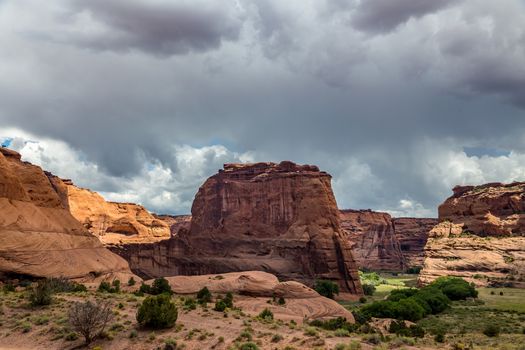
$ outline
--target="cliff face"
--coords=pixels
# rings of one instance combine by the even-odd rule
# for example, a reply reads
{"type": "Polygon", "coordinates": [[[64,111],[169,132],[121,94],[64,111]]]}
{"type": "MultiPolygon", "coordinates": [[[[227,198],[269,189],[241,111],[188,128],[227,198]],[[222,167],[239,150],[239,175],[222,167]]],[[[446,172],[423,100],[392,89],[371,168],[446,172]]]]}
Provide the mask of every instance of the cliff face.
{"type": "Polygon", "coordinates": [[[341,210],[339,215],[341,222],[341,227],[349,234],[348,237],[352,250],[355,259],[359,268],[374,270],[378,270],[399,271],[404,269],[405,265],[405,260],[402,254],[399,243],[396,237],[394,227],[391,216],[388,213],[376,212],[369,210],[341,210]]]}
{"type": "Polygon", "coordinates": [[[182,230],[169,240],[157,244],[129,245],[115,249],[128,259],[133,269],[146,276],[207,274],[253,270],[263,270],[274,274],[283,279],[297,280],[312,284],[315,279],[329,279],[339,283],[342,291],[358,294],[362,292],[347,235],[340,227],[338,208],[331,188],[331,176],[314,166],[300,166],[290,162],[281,162],[280,164],[270,163],[244,164],[226,164],[223,170],[208,179],[200,188],[193,203],[190,231],[182,230]]]}
{"type": "Polygon", "coordinates": [[[191,215],[158,215],[154,214],[155,218],[163,221],[170,227],[170,231],[172,236],[176,235],[181,229],[185,230],[189,230],[191,225],[191,219],[192,219],[191,215]]]}
{"type": "Polygon", "coordinates": [[[128,265],[124,260],[103,247],[100,241],[81,226],[63,205],[63,199],[59,194],[57,188],[66,185],[55,179],[53,183],[40,167],[21,161],[20,154],[0,147],[0,275],[24,275],[38,277],[63,277],[83,279],[90,279],[102,276],[122,277],[131,275],[128,265]]]}
{"type": "Polygon", "coordinates": [[[52,182],[63,182],[65,186],[56,185],[59,191],[62,200],[73,216],[87,229],[101,240],[105,244],[118,244],[134,242],[153,242],[170,238],[170,228],[168,224],[162,220],[155,217],[140,205],[129,203],[123,203],[109,202],[97,193],[89,190],[76,187],[71,181],[67,180],[62,181],[55,177],[52,182]]]}
{"type": "Polygon", "coordinates": [[[393,222],[396,239],[399,241],[401,251],[405,259],[407,267],[422,267],[424,263],[424,248],[428,239],[429,232],[434,226],[438,224],[438,219],[426,218],[393,218],[393,222]]]}
{"type": "Polygon", "coordinates": [[[504,284],[525,287],[525,232],[524,228],[525,210],[525,183],[502,184],[496,183],[479,186],[454,187],[454,195],[446,200],[439,208],[439,218],[441,222],[431,230],[425,250],[426,256],[424,268],[420,276],[420,282],[426,283],[442,275],[453,275],[463,277],[479,285],[499,285],[504,284]]]}

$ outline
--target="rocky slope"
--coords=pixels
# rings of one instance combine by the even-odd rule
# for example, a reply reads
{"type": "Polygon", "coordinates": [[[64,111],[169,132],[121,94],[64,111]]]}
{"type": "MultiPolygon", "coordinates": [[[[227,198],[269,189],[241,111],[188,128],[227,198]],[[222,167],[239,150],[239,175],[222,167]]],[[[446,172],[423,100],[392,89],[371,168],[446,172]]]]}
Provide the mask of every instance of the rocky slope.
{"type": "Polygon", "coordinates": [[[89,280],[98,277],[115,277],[124,279],[131,274],[127,262],[103,247],[99,240],[82,227],[69,212],[63,204],[63,199],[57,191],[58,186],[67,186],[55,179],[53,183],[40,167],[22,161],[19,153],[0,147],[0,275],[14,276],[21,275],[40,277],[59,276],[89,280]]]}
{"type": "Polygon", "coordinates": [[[214,294],[224,294],[231,292],[237,295],[235,304],[247,313],[256,316],[262,311],[267,308],[273,312],[275,317],[281,320],[294,320],[299,323],[308,320],[340,317],[344,317],[350,322],[354,321],[353,314],[335,301],[321,296],[315,291],[300,283],[294,281],[280,282],[276,276],[265,272],[257,271],[246,271],[213,275],[166,277],[176,295],[195,294],[205,286],[214,294]],[[268,304],[269,298],[281,298],[285,298],[285,305],[268,304]]]}
{"type": "MultiPolygon", "coordinates": [[[[108,202],[102,196],[95,192],[75,186],[70,180],[61,180],[67,186],[61,187],[59,191],[66,205],[74,217],[87,229],[101,240],[105,244],[118,244],[134,242],[142,242],[142,243],[159,241],[170,237],[170,226],[164,221],[157,218],[140,205],[129,203],[108,202]]],[[[53,181],[61,181],[57,177],[53,181]]]]}
{"type": "Polygon", "coordinates": [[[395,234],[399,242],[401,251],[405,259],[406,267],[422,267],[424,262],[424,248],[426,244],[430,230],[436,225],[438,224],[438,219],[428,218],[392,218],[395,234]]]}
{"type": "Polygon", "coordinates": [[[399,271],[404,269],[405,265],[405,260],[400,248],[400,245],[396,236],[391,216],[387,213],[380,212],[376,212],[369,210],[341,210],[339,215],[342,228],[347,231],[353,254],[359,268],[371,270],[378,270],[399,271]]]}
{"type": "Polygon", "coordinates": [[[182,230],[169,240],[153,244],[128,245],[113,248],[128,259],[133,269],[144,276],[194,275],[252,270],[260,270],[272,273],[281,279],[301,281],[311,285],[315,279],[329,279],[339,283],[342,291],[358,294],[362,293],[356,266],[345,231],[341,229],[336,202],[331,187],[331,176],[314,166],[306,165],[302,166],[289,162],[278,163],[226,164],[223,170],[208,179],[200,188],[193,203],[191,227],[189,231],[182,230]]]}
{"type": "Polygon", "coordinates": [[[525,231],[523,222],[525,218],[525,183],[501,184],[497,182],[480,186],[466,186],[453,188],[454,194],[439,207],[439,218],[441,222],[431,230],[425,249],[426,253],[424,268],[420,276],[420,282],[426,283],[441,275],[453,275],[463,277],[479,285],[496,284],[514,285],[520,287],[525,287],[525,231]]]}

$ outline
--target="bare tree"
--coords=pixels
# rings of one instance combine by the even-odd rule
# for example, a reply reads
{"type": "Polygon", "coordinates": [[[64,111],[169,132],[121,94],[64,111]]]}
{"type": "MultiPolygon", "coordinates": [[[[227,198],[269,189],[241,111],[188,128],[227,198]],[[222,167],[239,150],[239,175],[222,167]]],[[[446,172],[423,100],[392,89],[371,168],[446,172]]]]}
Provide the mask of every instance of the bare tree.
{"type": "Polygon", "coordinates": [[[107,325],[113,318],[113,314],[110,302],[102,302],[92,303],[91,300],[83,303],[77,302],[73,305],[69,312],[69,322],[74,330],[84,336],[86,344],[92,343],[90,342],[102,333],[105,329],[107,325]]]}

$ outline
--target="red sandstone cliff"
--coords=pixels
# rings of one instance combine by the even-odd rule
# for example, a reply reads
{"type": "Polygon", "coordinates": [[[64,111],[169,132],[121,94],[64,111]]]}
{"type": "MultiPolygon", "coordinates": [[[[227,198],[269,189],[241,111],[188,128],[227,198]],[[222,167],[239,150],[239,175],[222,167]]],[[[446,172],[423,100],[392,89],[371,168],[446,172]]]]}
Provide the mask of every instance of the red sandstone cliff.
{"type": "Polygon", "coordinates": [[[56,180],[53,184],[40,167],[22,161],[19,153],[0,147],[0,274],[42,277],[61,276],[70,278],[89,279],[99,276],[111,276],[121,278],[131,275],[128,265],[123,259],[108,250],[73,218],[63,204],[63,200],[57,191],[57,187],[66,185],[56,180]]]}
{"type": "Polygon", "coordinates": [[[185,230],[189,230],[191,225],[191,215],[160,215],[154,214],[155,218],[163,221],[170,227],[170,231],[172,236],[176,235],[181,229],[185,230]]]}
{"type": "Polygon", "coordinates": [[[454,188],[454,195],[446,200],[439,208],[439,218],[441,222],[431,230],[425,249],[426,255],[424,268],[420,276],[420,282],[426,283],[441,275],[453,275],[463,277],[472,281],[478,285],[495,284],[505,284],[525,287],[525,187],[525,183],[517,183],[507,184],[493,183],[480,186],[466,186],[454,188]]]}
{"type": "Polygon", "coordinates": [[[113,248],[127,258],[134,270],[145,276],[189,275],[252,270],[261,270],[273,273],[282,279],[303,281],[311,285],[315,279],[327,279],[337,281],[343,291],[358,294],[362,293],[356,266],[348,241],[347,233],[340,227],[339,214],[331,186],[331,176],[314,166],[306,165],[301,166],[290,162],[281,162],[280,164],[270,163],[244,164],[226,164],[223,170],[208,179],[200,188],[193,203],[191,227],[189,231],[182,230],[169,240],[153,244],[130,245],[113,248]]]}
{"type": "Polygon", "coordinates": [[[341,210],[339,215],[342,228],[347,231],[353,254],[359,268],[371,270],[378,270],[399,271],[404,269],[405,265],[405,260],[402,254],[399,243],[396,236],[391,216],[387,213],[380,212],[376,212],[369,210],[341,210]]]}
{"type": "Polygon", "coordinates": [[[401,251],[405,259],[407,267],[422,267],[424,262],[424,248],[426,244],[430,230],[438,223],[438,219],[428,218],[393,218],[393,222],[395,234],[399,242],[401,251]]]}
{"type": "Polygon", "coordinates": [[[96,236],[105,244],[118,244],[134,242],[142,242],[142,243],[159,241],[170,237],[170,226],[165,222],[157,218],[140,205],[132,203],[126,203],[108,202],[102,196],[95,192],[85,189],[77,187],[69,180],[63,180],[53,177],[53,182],[62,182],[66,186],[55,185],[65,205],[76,219],[83,224],[83,226],[96,236]]]}

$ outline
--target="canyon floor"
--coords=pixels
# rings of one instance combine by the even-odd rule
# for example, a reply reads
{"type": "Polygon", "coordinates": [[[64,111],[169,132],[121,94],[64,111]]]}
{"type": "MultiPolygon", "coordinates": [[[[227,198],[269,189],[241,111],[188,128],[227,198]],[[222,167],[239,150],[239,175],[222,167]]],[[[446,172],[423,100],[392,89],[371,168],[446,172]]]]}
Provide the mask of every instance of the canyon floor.
{"type": "MultiPolygon", "coordinates": [[[[525,349],[525,290],[505,288],[479,288],[479,301],[454,302],[453,306],[444,313],[428,317],[418,322],[426,331],[425,338],[405,338],[386,333],[384,337],[370,334],[352,333],[341,336],[336,332],[276,319],[272,321],[262,320],[241,310],[234,310],[226,313],[214,311],[211,304],[208,308],[199,306],[194,310],[185,310],[181,296],[174,296],[179,308],[179,316],[175,327],[167,330],[153,331],[139,328],[135,319],[137,309],[144,298],[125,292],[114,294],[97,292],[93,289],[87,292],[55,294],[53,303],[47,307],[32,308],[28,303],[25,290],[0,293],[0,349],[169,349],[165,346],[175,340],[178,349],[242,349],[243,343],[254,342],[261,349],[375,349],[525,349]],[[110,324],[103,339],[98,339],[88,346],[83,346],[83,340],[68,327],[68,310],[73,302],[90,299],[109,300],[114,307],[114,319],[110,324]],[[502,328],[499,337],[487,337],[481,332],[488,323],[497,324],[502,328]],[[436,343],[433,333],[438,330],[446,330],[445,343],[436,343]]],[[[378,286],[374,296],[368,297],[366,303],[381,299],[393,289],[404,288],[415,284],[415,277],[408,275],[397,276],[383,275],[385,283],[378,286]]],[[[245,305],[249,304],[250,296],[235,296],[235,302],[245,305]]],[[[358,302],[345,302],[344,306],[351,310],[364,305],[358,302]]]]}

